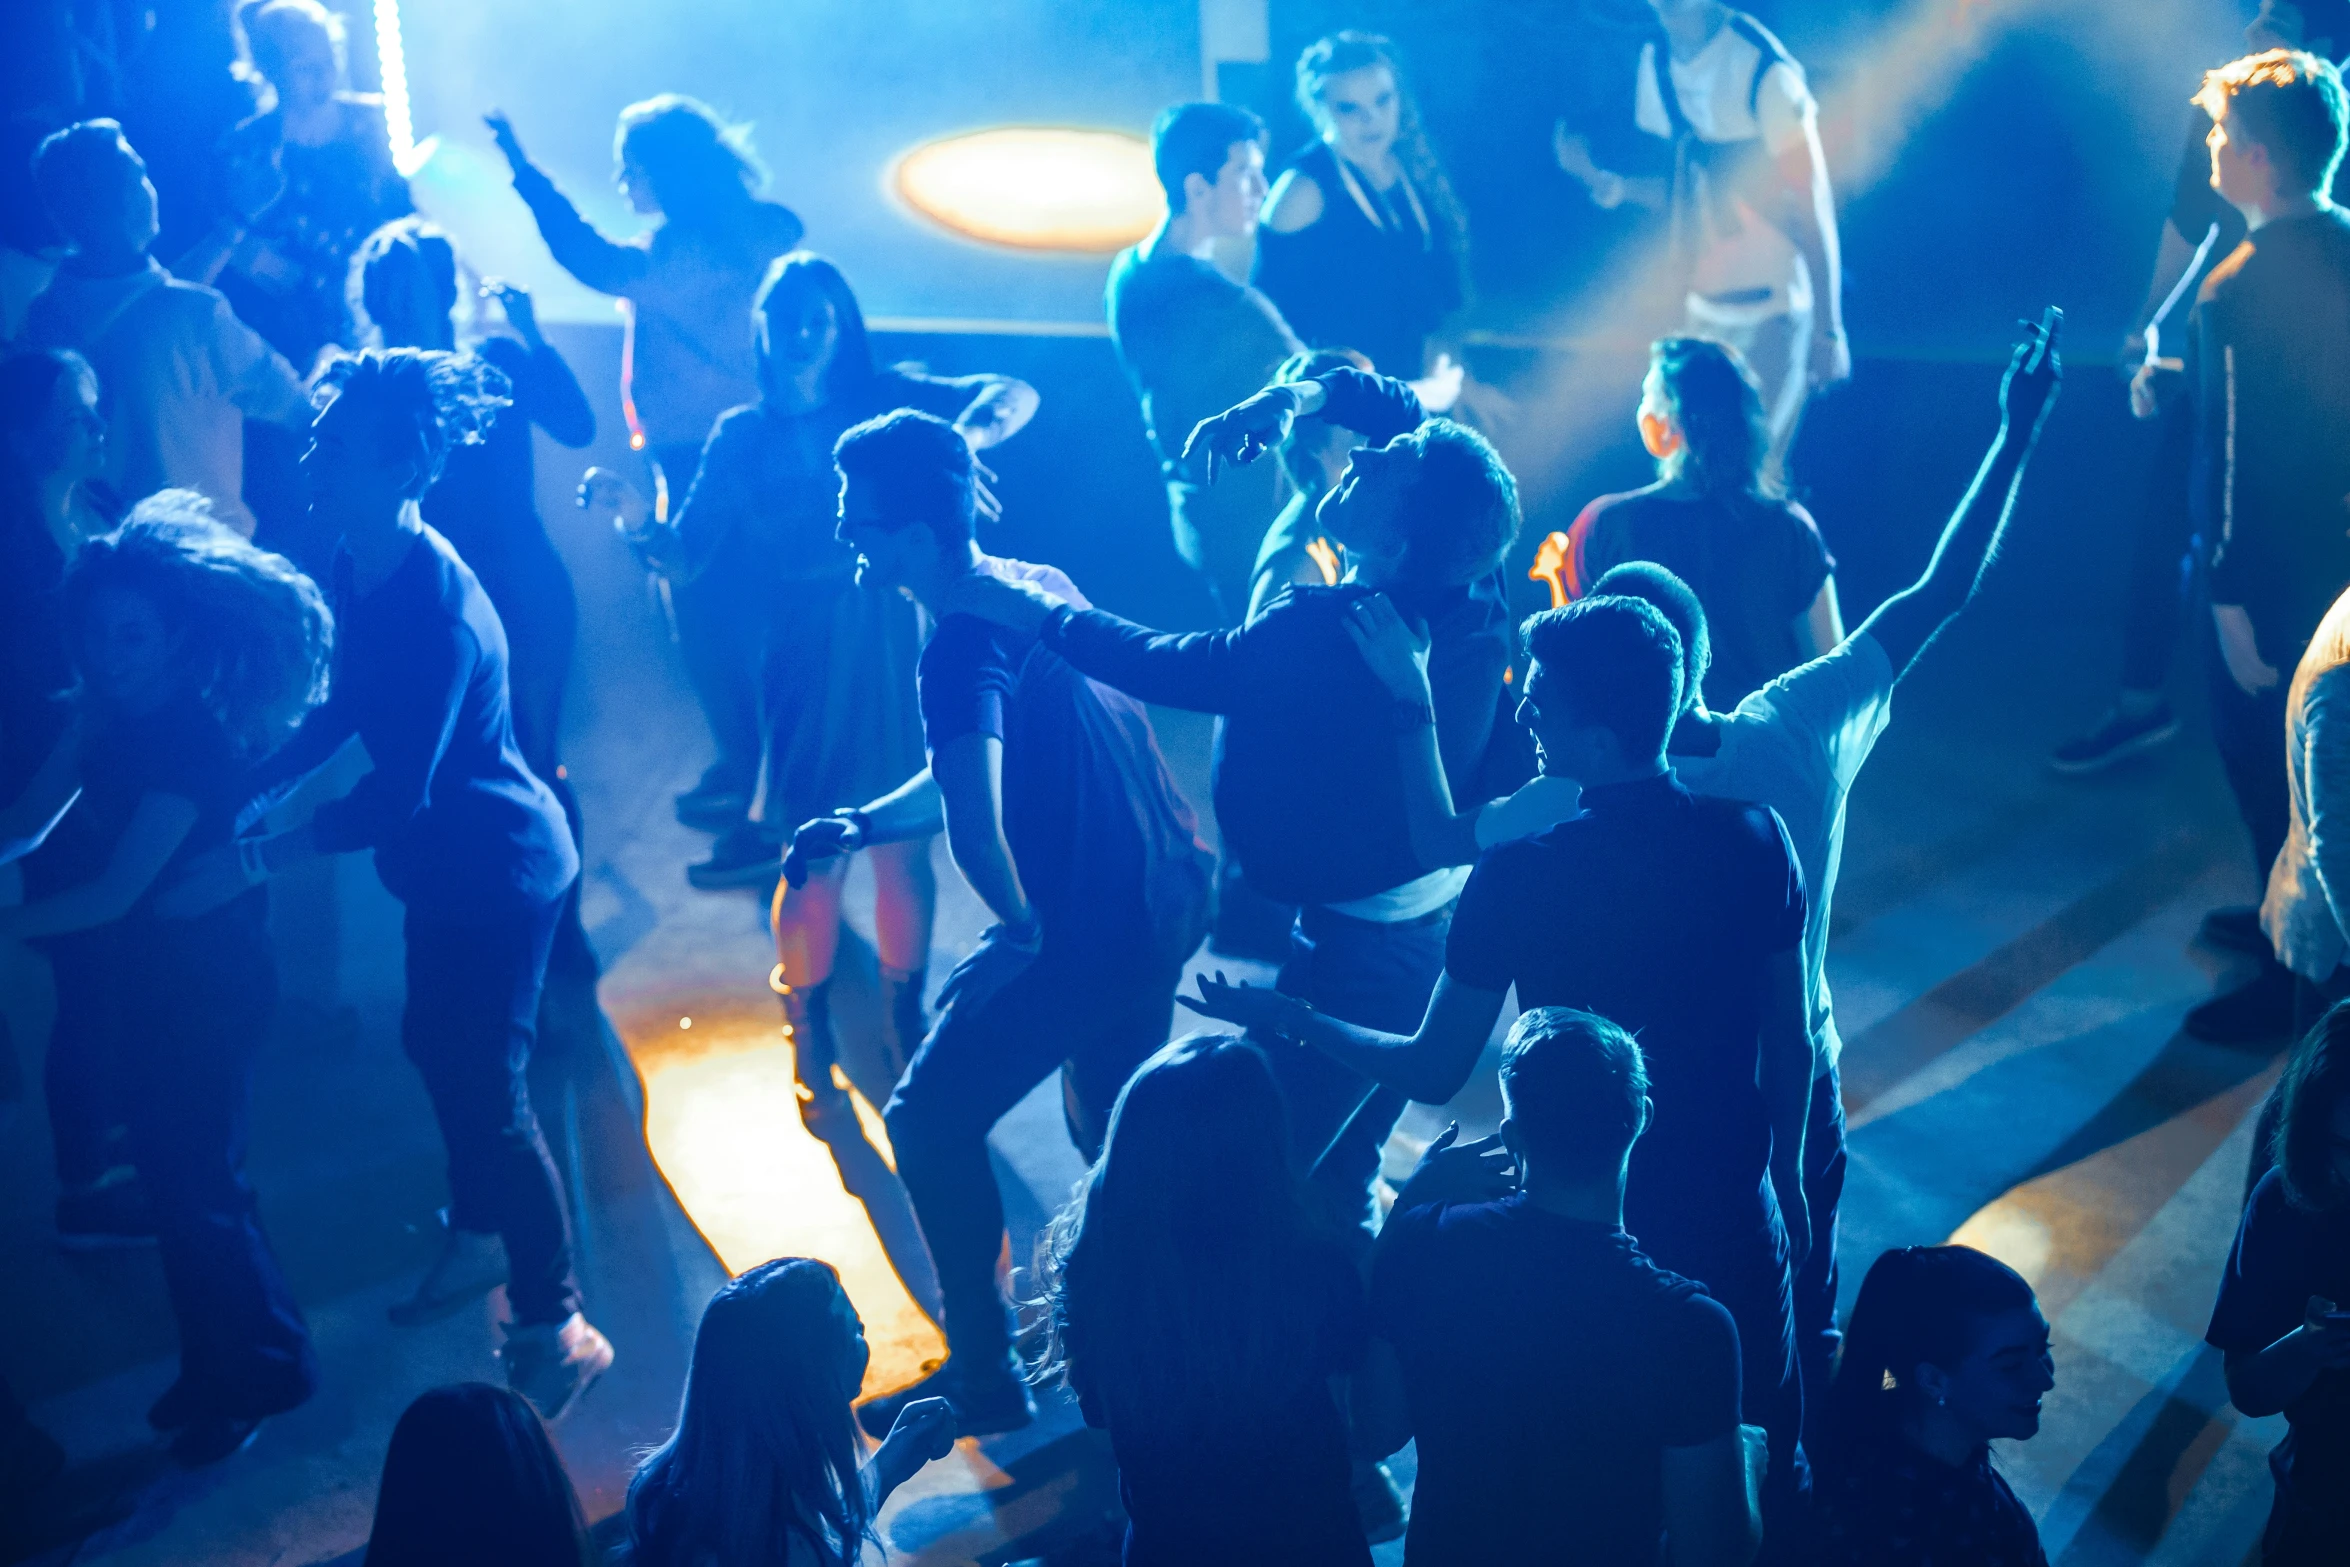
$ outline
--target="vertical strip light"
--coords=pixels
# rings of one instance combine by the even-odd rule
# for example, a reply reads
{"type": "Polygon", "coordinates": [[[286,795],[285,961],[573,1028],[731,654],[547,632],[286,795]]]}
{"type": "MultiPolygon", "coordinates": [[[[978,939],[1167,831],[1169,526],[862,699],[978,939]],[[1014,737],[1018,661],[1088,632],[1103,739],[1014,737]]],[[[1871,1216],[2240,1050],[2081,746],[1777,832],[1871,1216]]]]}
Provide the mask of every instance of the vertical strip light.
{"type": "Polygon", "coordinates": [[[398,0],[373,0],[373,13],[379,72],[390,150],[395,164],[404,175],[414,173],[416,150],[398,0]]]}

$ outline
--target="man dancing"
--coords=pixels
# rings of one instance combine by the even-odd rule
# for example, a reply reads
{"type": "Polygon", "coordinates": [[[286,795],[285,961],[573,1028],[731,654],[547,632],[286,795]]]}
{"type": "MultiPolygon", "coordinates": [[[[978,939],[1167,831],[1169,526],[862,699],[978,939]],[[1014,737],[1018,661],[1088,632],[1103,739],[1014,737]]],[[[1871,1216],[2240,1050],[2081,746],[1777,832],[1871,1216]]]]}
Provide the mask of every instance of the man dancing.
{"type": "Polygon", "coordinates": [[[1555,148],[1560,165],[1583,182],[1602,208],[1630,201],[1668,211],[1675,264],[1687,280],[1687,332],[1731,346],[1747,361],[1763,390],[1771,433],[1768,471],[1782,477],[1809,393],[1850,377],[1851,356],[1842,318],[1840,240],[1813,99],[1800,66],[1771,33],[1752,17],[1715,0],[1649,0],[1660,27],[1639,57],[1634,120],[1641,131],[1670,145],[1669,177],[1629,177],[1598,167],[1584,140],[1558,125],[1555,148]]]}
{"type": "Polygon", "coordinates": [[[1088,1161],[1099,1152],[1113,1103],[1132,1070],[1166,1040],[1181,968],[1204,934],[1208,886],[1205,851],[1139,704],[1086,680],[1050,647],[950,609],[948,587],[971,573],[1034,582],[1075,603],[1084,598],[1058,570],[984,556],[973,542],[975,466],[966,440],[943,419],[906,409],[849,429],[835,448],[842,481],[840,536],[860,552],[860,583],[868,590],[902,589],[942,619],[917,666],[928,768],[887,796],[806,824],[796,833],[786,875],[819,858],[944,831],[959,869],[997,920],[943,985],[938,1018],[885,1111],[891,1144],[938,1271],[950,1357],[935,1374],[861,1408],[860,1422],[885,1434],[907,1401],[941,1395],[953,1401],[963,1434],[1011,1431],[1035,1417],[1010,1349],[1010,1322],[994,1271],[1004,1244],[1004,1210],[986,1152],[989,1129],[1051,1071],[1061,1069],[1069,1135],[1088,1161]]]}

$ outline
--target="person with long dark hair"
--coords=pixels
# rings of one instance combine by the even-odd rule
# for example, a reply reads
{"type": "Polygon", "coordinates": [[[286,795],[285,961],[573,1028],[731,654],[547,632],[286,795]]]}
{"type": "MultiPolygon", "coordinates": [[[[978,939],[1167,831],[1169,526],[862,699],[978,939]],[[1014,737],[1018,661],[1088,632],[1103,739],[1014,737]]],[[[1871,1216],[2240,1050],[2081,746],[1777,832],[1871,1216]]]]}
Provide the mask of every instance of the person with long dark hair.
{"type": "Polygon", "coordinates": [[[1430,412],[1446,412],[1462,386],[1456,366],[1429,363],[1429,341],[1466,297],[1467,219],[1431,143],[1393,42],[1376,34],[1347,30],[1318,39],[1296,63],[1296,98],[1317,136],[1274,181],[1259,228],[1252,280],[1274,303],[1301,339],[1314,348],[1350,348],[1366,354],[1380,372],[1414,382],[1430,412]]]}
{"type": "Polygon", "coordinates": [[[340,539],[332,587],[340,633],[332,696],[246,785],[254,817],[358,738],[375,766],[346,796],[319,806],[308,823],[205,858],[172,893],[177,906],[194,910],[315,856],[371,849],[384,886],[405,905],[404,1049],[423,1077],[448,1149],[451,1199],[444,1250],[394,1318],[413,1322],[484,1292],[504,1277],[511,1314],[502,1351],[509,1382],[553,1420],[612,1362],[612,1345],[581,1315],[566,1202],[531,1106],[526,1079],[553,930],[579,862],[558,802],[522,759],[509,719],[505,631],[475,576],[421,516],[420,504],[455,446],[476,440],[509,396],[503,375],[463,355],[408,349],[371,350],[335,364],[305,461],[315,516],[340,539]]]}
{"type": "Polygon", "coordinates": [[[2035,1522],[1990,1460],[1991,1439],[2027,1440],[2039,1430],[2042,1397],[2055,1385],[2049,1328],[2028,1282],[2001,1261],[1967,1246],[1947,1245],[1889,1249],[1871,1266],[1852,1311],[1814,1458],[1818,1540],[1814,1559],[1824,1567],[1924,1567],[1961,1561],[1972,1567],[2046,1567],[2035,1522]]]}
{"type": "Polygon", "coordinates": [[[282,558],[258,552],[218,523],[201,495],[169,490],[147,500],[121,529],[84,545],[65,578],[65,608],[81,682],[76,721],[0,818],[0,859],[24,850],[68,811],[89,817],[108,847],[91,877],[0,912],[0,939],[104,930],[121,1022],[116,1038],[133,1151],[148,1187],[181,1348],[181,1375],[148,1414],[184,1463],[209,1464],[242,1448],[265,1418],[304,1403],[316,1383],[317,1365],[304,1324],[263,1230],[242,1168],[251,1067],[274,1011],[275,977],[265,898],[257,888],[178,918],[156,898],[188,864],[232,841],[246,766],[273,747],[323,695],[332,623],[317,589],[282,558]]]}
{"type": "Polygon", "coordinates": [[[519,1394],[492,1384],[469,1382],[431,1389],[411,1402],[395,1426],[386,1453],[371,1531],[361,1567],[595,1567],[603,1558],[591,1540],[576,1492],[537,1412],[519,1394]]]}
{"type": "Polygon", "coordinates": [[[2283,1413],[2289,1430],[2269,1459],[2276,1494],[2262,1543],[2262,1561],[2270,1567],[2312,1567],[2337,1560],[2350,1531],[2350,1006],[2337,1004],[2313,1027],[2291,1055],[2261,1126],[2273,1128],[2269,1148],[2275,1166],[2259,1179],[2244,1211],[2205,1339],[2222,1352],[2230,1403],[2250,1418],[2283,1413]]]}
{"type": "MultiPolygon", "coordinates": [[[[532,428],[573,450],[594,440],[595,416],[571,369],[539,329],[531,295],[518,284],[494,282],[482,286],[481,298],[495,301],[513,335],[493,332],[471,340],[468,352],[506,377],[513,403],[491,419],[481,441],[452,449],[442,475],[422,499],[422,514],[473,569],[508,635],[509,693],[515,737],[529,768],[560,800],[576,843],[582,843],[579,808],[559,756],[562,704],[578,633],[578,604],[573,582],[538,513],[532,428]]],[[[364,318],[386,346],[448,351],[458,347],[459,259],[446,233],[422,220],[402,218],[370,234],[354,262],[353,280],[364,318]]],[[[597,963],[579,923],[577,883],[567,897],[551,963],[559,971],[592,979],[597,963]]]]}
{"type": "MultiPolygon", "coordinates": [[[[633,239],[615,242],[597,231],[526,154],[508,118],[495,111],[486,120],[555,261],[586,286],[626,302],[621,394],[634,447],[650,461],[658,517],[673,517],[694,477],[703,449],[721,415],[760,396],[751,307],[772,262],[798,245],[805,227],[792,210],[757,196],[768,175],[750,148],[747,127],[726,125],[710,107],[681,94],[661,94],[622,110],[614,143],[615,174],[634,211],[661,221],[633,239]]],[[[760,756],[755,664],[745,667],[732,631],[760,608],[722,575],[687,586],[674,600],[681,651],[719,753],[700,781],[678,800],[678,815],[687,825],[723,827],[741,820],[756,786],[760,756]]]]}
{"type": "Polygon", "coordinates": [[[861,1320],[830,1263],[784,1257],[754,1267],[719,1290],[701,1315],[676,1428],[640,1465],[628,1489],[627,1512],[635,1567],[854,1567],[873,1538],[872,1523],[889,1495],[927,1463],[946,1456],[956,1436],[952,1407],[939,1397],[907,1403],[872,1457],[861,1464],[852,1407],[871,1357],[861,1320]]]}
{"type": "Polygon", "coordinates": [[[1128,1567],[1162,1563],[1367,1564],[1370,1552],[1350,1494],[1348,1432],[1331,1381],[1363,1366],[1370,1336],[1363,1285],[1341,1230],[1328,1223],[1290,1160],[1282,1095],[1259,1047],[1230,1034],[1194,1034],[1166,1046],[1141,1066],[1120,1094],[1093,1171],[1038,1243],[1037,1264],[1050,1314],[1051,1345],[1045,1370],[1075,1391],[1088,1422],[1109,1430],[1129,1522],[1124,1555],[1128,1567]]]}
{"type": "Polygon", "coordinates": [[[1637,417],[1643,443],[1657,462],[1658,481],[1640,490],[1601,497],[1588,505],[1570,528],[1570,594],[1579,594],[1611,567],[1636,559],[1660,563],[1690,586],[1706,610],[1714,655],[1704,694],[1709,707],[1724,712],[1777,676],[1835,647],[1844,639],[1830,556],[1813,519],[1768,470],[1769,435],[1759,389],[1737,352],[1708,339],[1676,336],[1655,343],[1637,417]]]}

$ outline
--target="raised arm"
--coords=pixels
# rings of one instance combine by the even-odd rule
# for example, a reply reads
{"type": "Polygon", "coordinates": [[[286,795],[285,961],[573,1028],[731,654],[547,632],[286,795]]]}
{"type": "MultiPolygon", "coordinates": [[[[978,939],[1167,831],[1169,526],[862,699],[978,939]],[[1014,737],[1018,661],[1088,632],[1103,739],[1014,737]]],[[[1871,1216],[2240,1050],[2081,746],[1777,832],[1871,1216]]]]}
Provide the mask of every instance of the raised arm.
{"type": "Polygon", "coordinates": [[[1888,598],[1863,622],[1858,632],[1874,635],[1899,679],[1937,632],[1967,604],[1983,572],[1995,557],[2012,511],[2021,476],[2062,380],[2058,345],[2063,313],[2051,306],[2014,351],[2000,393],[2002,425],[1965,496],[1944,529],[1924,573],[1914,584],[1888,598]]]}
{"type": "Polygon", "coordinates": [[[117,921],[129,913],[178,849],[197,820],[197,804],[183,796],[151,791],[140,797],[103,870],[89,880],[25,904],[0,911],[0,936],[24,939],[88,930],[117,921]]]}
{"type": "Polygon", "coordinates": [[[1041,398],[1032,385],[1016,378],[993,374],[982,374],[958,379],[976,389],[971,401],[952,422],[974,452],[985,451],[1014,437],[1030,422],[1040,405],[1041,398]]]}
{"type": "Polygon", "coordinates": [[[68,725],[18,797],[0,809],[0,864],[8,863],[36,850],[79,797],[81,786],[81,734],[79,722],[68,725]]]}
{"type": "Polygon", "coordinates": [[[649,254],[643,246],[616,243],[601,235],[526,154],[504,113],[494,111],[484,117],[512,171],[515,190],[529,208],[554,259],[584,285],[603,293],[622,296],[641,283],[649,269],[649,254]]]}
{"type": "Polygon", "coordinates": [[[1365,1076],[1403,1092],[1418,1102],[1441,1104],[1455,1096],[1467,1082],[1497,1021],[1507,992],[1476,988],[1440,975],[1419,1029],[1411,1036],[1391,1034],[1339,1020],[1268,987],[1230,984],[1220,974],[1200,977],[1198,996],[1177,995],[1178,1003],[1192,1011],[1255,1031],[1294,1038],[1365,1076]]]}
{"type": "Polygon", "coordinates": [[[543,338],[531,294],[518,284],[494,280],[484,283],[482,293],[495,299],[518,336],[523,353],[502,353],[499,366],[509,371],[519,411],[563,447],[578,449],[593,443],[596,427],[594,412],[567,361],[543,338]]]}

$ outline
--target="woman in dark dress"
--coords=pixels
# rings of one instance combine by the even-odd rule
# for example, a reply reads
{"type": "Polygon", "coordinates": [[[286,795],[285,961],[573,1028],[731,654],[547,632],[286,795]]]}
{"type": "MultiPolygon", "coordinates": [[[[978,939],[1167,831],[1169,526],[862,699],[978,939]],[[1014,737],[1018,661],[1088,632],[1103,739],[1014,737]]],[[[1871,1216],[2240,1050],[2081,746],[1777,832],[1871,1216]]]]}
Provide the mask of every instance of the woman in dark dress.
{"type": "Polygon", "coordinates": [[[318,1372],[304,1324],[261,1226],[242,1167],[251,1061],[270,1024],[276,986],[264,893],[256,887],[193,918],[163,918],[153,893],[196,857],[231,843],[245,770],[324,695],[331,620],[316,588],[281,558],[259,552],[214,521],[201,495],[168,490],[142,503],[122,529],[85,545],[66,576],[66,615],[82,680],[76,720],[30,783],[0,815],[0,857],[35,843],[63,812],[88,817],[109,846],[93,877],[0,913],[0,938],[105,930],[121,1012],[121,1077],[134,1154],[148,1186],[181,1347],[181,1375],[148,1415],[185,1463],[211,1463],[241,1448],[263,1419],[306,1401],[318,1372]]]}
{"type": "Polygon", "coordinates": [[[1369,1350],[1369,1315],[1356,1265],[1289,1162],[1282,1097],[1259,1048],[1236,1036],[1199,1034],[1168,1044],[1140,1068],[1118,1098],[1102,1153],[1076,1199],[1039,1239],[1037,1259],[1052,1330],[1045,1374],[1060,1376],[1077,1395],[1088,1423],[1109,1430],[1129,1521],[1126,1564],[1209,1563],[1295,1567],[1369,1563],[1369,1550],[1352,1493],[1347,1431],[1331,1378],[1359,1369],[1369,1350]]]}
{"type": "MultiPolygon", "coordinates": [[[[532,426],[566,448],[583,448],[595,439],[594,413],[568,365],[539,331],[531,296],[516,284],[492,282],[481,293],[498,303],[515,335],[491,334],[470,344],[470,354],[504,374],[513,402],[495,414],[480,442],[451,450],[441,477],[422,499],[423,516],[474,570],[507,633],[509,694],[516,741],[529,768],[558,796],[578,842],[581,815],[559,755],[562,703],[579,628],[575,587],[537,509],[532,426]]],[[[458,260],[446,233],[420,220],[406,217],[378,229],[363,246],[353,268],[364,313],[386,346],[454,350],[460,289],[458,260]]],[[[579,925],[575,882],[550,964],[551,972],[593,972],[595,961],[579,925]]]]}
{"type": "Polygon", "coordinates": [[[1813,1458],[1819,1567],[2046,1567],[2035,1523],[1990,1460],[1990,1439],[2026,1440],[2039,1431],[2041,1399],[2054,1384],[2049,1329],[2027,1282],[2000,1261],[1965,1246],[1947,1245],[1888,1250],[1870,1269],[1852,1312],[1813,1458]]]}
{"type": "Polygon", "coordinates": [[[1664,566],[1687,583],[1705,609],[1714,657],[1703,691],[1708,708],[1725,714],[1774,678],[1835,648],[1844,638],[1830,555],[1813,518],[1766,473],[1769,433],[1758,386],[1737,352],[1704,338],[1676,337],[1655,342],[1636,420],[1644,444],[1657,463],[1658,481],[1638,491],[1599,497],[1571,525],[1564,588],[1575,598],[1613,566],[1642,559],[1664,566]]]}
{"type": "Polygon", "coordinates": [[[2265,1567],[2307,1567],[2340,1562],[2350,1535],[2350,1005],[2336,1005],[2296,1048],[2272,1097],[2274,1165],[2256,1183],[2242,1217],[2205,1340],[2222,1351],[2230,1402],[2247,1417],[2284,1414],[2288,1431],[2269,1459],[2276,1493],[2261,1547],[2265,1567]]]}

